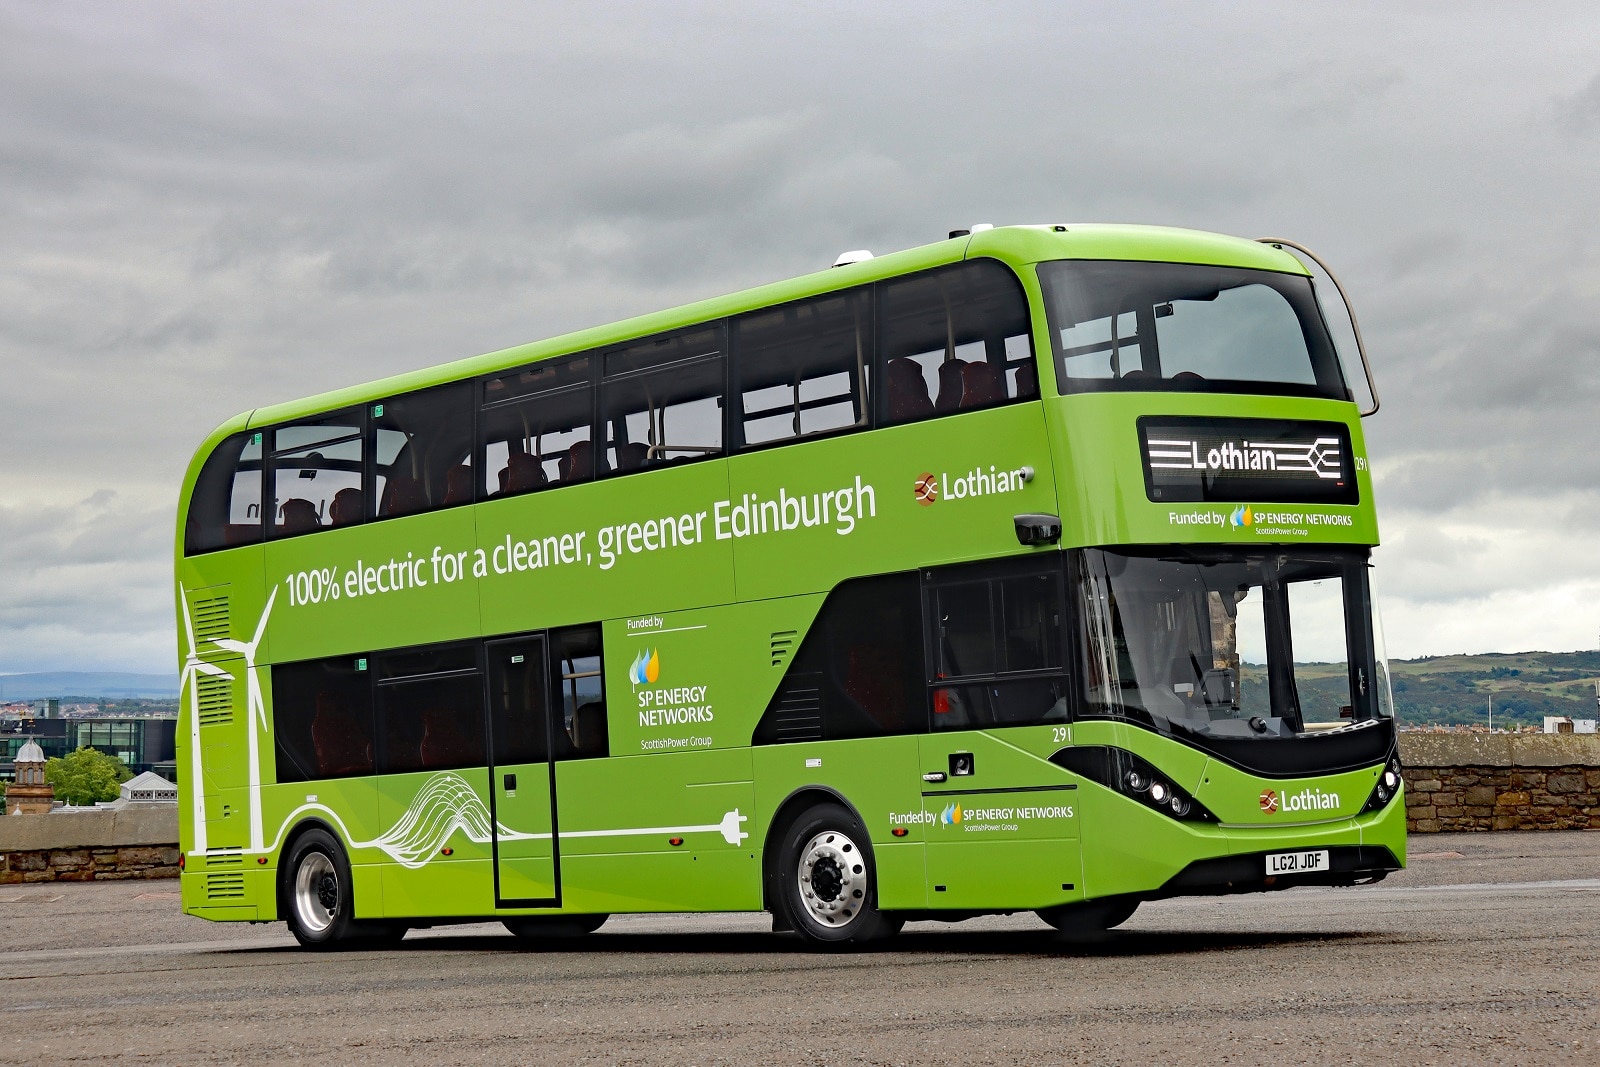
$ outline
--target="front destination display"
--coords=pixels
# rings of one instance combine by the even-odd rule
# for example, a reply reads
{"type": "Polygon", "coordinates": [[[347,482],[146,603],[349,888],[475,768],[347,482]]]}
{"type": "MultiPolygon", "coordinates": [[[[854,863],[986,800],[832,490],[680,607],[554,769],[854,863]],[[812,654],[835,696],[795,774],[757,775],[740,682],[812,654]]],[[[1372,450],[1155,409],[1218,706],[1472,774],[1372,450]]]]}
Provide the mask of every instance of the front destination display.
{"type": "Polygon", "coordinates": [[[1369,576],[1377,530],[1352,362],[1336,351],[1312,275],[1288,246],[1167,228],[1075,225],[993,228],[638,319],[236,416],[201,444],[181,489],[175,589],[183,684],[179,744],[184,911],[215,920],[285,921],[305,947],[400,938],[411,928],[498,919],[520,937],[583,936],[617,913],[756,910],[809,942],[859,944],[895,934],[905,921],[1030,910],[1064,932],[1103,931],[1161,897],[1376,882],[1405,863],[1404,812],[1389,682],[1369,576]]]}

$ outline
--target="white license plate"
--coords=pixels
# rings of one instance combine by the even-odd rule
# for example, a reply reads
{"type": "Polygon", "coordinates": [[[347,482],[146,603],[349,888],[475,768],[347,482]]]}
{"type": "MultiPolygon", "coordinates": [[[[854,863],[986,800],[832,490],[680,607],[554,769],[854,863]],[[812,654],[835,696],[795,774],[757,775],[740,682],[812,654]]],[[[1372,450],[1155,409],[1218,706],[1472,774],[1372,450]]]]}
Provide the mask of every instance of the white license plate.
{"type": "Polygon", "coordinates": [[[1266,856],[1266,875],[1271,876],[1326,871],[1330,869],[1330,854],[1328,850],[1293,852],[1270,854],[1266,856]]]}

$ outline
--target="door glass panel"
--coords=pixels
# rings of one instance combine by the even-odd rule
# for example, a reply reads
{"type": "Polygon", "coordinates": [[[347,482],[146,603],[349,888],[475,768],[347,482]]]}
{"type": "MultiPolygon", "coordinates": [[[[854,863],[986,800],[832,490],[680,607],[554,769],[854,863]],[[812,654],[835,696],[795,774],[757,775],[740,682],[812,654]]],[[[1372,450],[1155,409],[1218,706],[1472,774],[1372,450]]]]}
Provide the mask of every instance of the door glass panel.
{"type": "Polygon", "coordinates": [[[549,750],[544,714],[546,690],[543,657],[540,653],[542,642],[533,640],[493,646],[491,681],[491,726],[493,742],[493,762],[496,766],[547,762],[549,750]]]}

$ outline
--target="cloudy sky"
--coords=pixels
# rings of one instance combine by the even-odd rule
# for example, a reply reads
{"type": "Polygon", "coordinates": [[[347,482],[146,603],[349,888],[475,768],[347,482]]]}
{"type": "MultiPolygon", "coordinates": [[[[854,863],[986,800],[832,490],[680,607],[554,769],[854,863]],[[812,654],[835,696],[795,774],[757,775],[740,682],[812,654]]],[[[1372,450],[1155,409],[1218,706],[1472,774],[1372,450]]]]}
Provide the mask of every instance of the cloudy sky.
{"type": "Polygon", "coordinates": [[[238,411],[817,269],[846,248],[909,248],[972,222],[1148,222],[1298,239],[1332,261],[1357,303],[1385,405],[1367,424],[1385,544],[1378,556],[1391,655],[1595,647],[1600,640],[1600,432],[1600,37],[1593,5],[1369,4],[470,4],[47,4],[0,0],[0,672],[60,669],[174,670],[170,542],[177,487],[191,452],[209,428],[238,411]]]}

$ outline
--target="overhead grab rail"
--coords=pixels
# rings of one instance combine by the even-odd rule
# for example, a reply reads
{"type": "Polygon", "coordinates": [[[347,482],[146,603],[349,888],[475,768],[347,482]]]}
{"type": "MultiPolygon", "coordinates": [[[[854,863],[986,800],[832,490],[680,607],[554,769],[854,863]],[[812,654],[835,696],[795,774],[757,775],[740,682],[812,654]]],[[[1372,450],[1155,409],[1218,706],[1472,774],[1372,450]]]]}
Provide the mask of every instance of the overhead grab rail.
{"type": "Polygon", "coordinates": [[[1351,325],[1372,403],[1370,409],[1362,409],[1359,413],[1363,418],[1378,412],[1380,402],[1360,328],[1347,293],[1334,272],[1320,257],[1304,246],[1287,239],[1269,237],[1256,240],[1274,247],[1292,249],[1307,256],[1322,269],[1333,283],[1341,298],[1351,325]]]}

